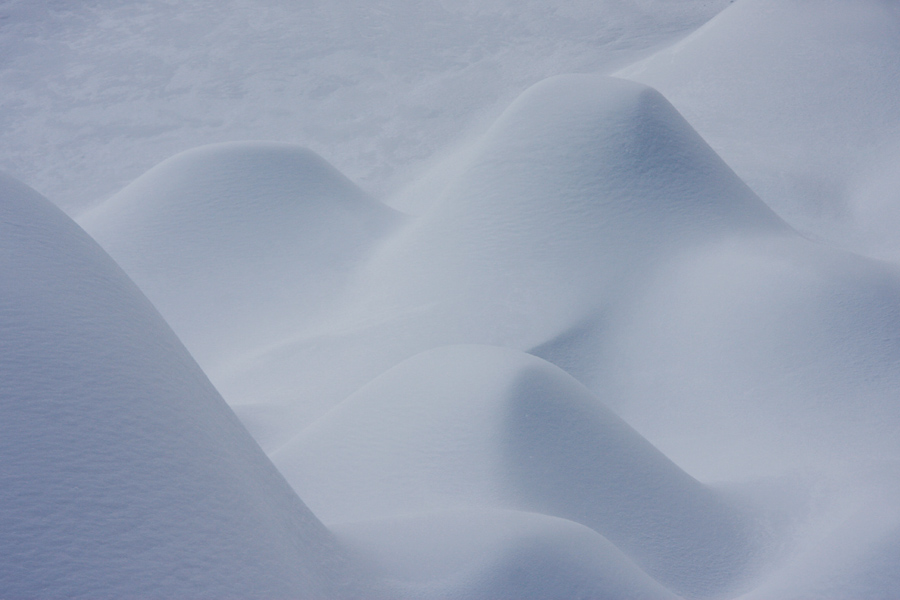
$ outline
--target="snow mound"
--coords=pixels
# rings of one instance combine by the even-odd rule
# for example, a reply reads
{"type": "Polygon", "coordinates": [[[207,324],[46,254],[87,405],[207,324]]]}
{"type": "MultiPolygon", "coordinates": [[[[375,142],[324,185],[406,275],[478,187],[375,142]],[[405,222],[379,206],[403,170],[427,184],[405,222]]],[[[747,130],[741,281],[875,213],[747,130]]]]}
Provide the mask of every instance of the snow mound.
{"type": "Polygon", "coordinates": [[[469,510],[422,514],[403,517],[336,525],[334,530],[340,541],[381,578],[385,596],[395,599],[515,599],[608,598],[640,600],[677,598],[671,592],[649,577],[602,536],[584,526],[562,519],[534,513],[494,510],[469,510]]]}
{"type": "Polygon", "coordinates": [[[897,142],[900,128],[900,12],[897,4],[879,0],[743,0],[736,2],[679,43],[617,74],[652,86],[664,94],[735,171],[779,214],[801,230],[846,243],[853,224],[851,209],[856,179],[897,142]]]}
{"type": "Polygon", "coordinates": [[[327,530],[289,488],[146,298],[94,241],[48,201],[16,181],[0,175],[0,415],[0,452],[2,456],[0,506],[0,588],[6,596],[19,598],[202,597],[337,597],[347,576],[345,559],[327,530]]]}
{"type": "Polygon", "coordinates": [[[365,256],[371,245],[400,221],[400,215],[370,198],[319,156],[304,148],[282,143],[240,142],[205,146],[176,155],[155,167],[78,221],[110,253],[153,302],[213,379],[224,361],[258,346],[287,329],[298,330],[333,299],[349,271],[365,256]]]}
{"type": "Polygon", "coordinates": [[[470,508],[502,508],[537,512],[578,522],[602,534],[657,580],[680,593],[703,596],[728,590],[743,578],[756,559],[751,518],[718,494],[684,473],[563,371],[541,359],[512,350],[485,346],[449,346],[419,354],[381,375],[306,429],[272,457],[278,467],[324,522],[360,520],[422,512],[470,508]]]}
{"type": "Polygon", "coordinates": [[[538,337],[550,329],[565,327],[611,297],[635,269],[661,255],[727,232],[782,229],[784,225],[732,172],[657,91],[625,80],[589,75],[567,75],[548,79],[527,90],[509,107],[471,151],[468,164],[431,210],[398,236],[372,266],[386,294],[398,303],[443,307],[452,314],[467,311],[471,330],[480,333],[484,342],[521,346],[523,331],[538,337]],[[533,331],[539,321],[545,331],[533,331]]]}
{"type": "Polygon", "coordinates": [[[474,342],[524,349],[535,347],[612,309],[652,264],[681,249],[743,231],[786,231],[786,227],[725,165],[658,92],[632,82],[600,76],[576,75],[552,78],[529,89],[468,152],[467,167],[449,166],[454,175],[430,209],[388,238],[361,271],[337,317],[320,322],[317,332],[292,335],[231,371],[223,384],[226,397],[260,396],[292,409],[279,413],[276,428],[297,430],[383,371],[417,353],[439,345],[474,342]]]}

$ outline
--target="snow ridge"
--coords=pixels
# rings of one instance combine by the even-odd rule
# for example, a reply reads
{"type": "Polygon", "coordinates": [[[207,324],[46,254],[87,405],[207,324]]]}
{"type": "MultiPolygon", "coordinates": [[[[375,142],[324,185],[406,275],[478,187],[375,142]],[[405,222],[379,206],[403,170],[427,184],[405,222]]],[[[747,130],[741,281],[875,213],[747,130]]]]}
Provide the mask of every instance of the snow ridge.
{"type": "MultiPolygon", "coordinates": [[[[403,83],[399,109],[376,93],[396,76],[366,63],[367,77],[331,81],[314,91],[324,114],[340,114],[356,92],[371,108],[329,138],[344,150],[369,152],[372,135],[413,168],[430,140],[401,149],[410,137],[383,110],[408,110],[429,94],[442,96],[423,131],[458,131],[466,105],[448,117],[454,99],[493,98],[469,123],[500,117],[385,205],[370,197],[317,154],[296,144],[245,141],[204,146],[173,156],[79,219],[121,268],[88,235],[34,191],[3,175],[0,185],[0,589],[20,597],[274,597],[395,599],[604,598],[725,600],[897,597],[900,518],[900,269],[867,256],[896,257],[895,219],[900,8],[879,0],[738,0],[681,41],[619,72],[626,79],[584,74],[550,77],[525,90],[502,114],[490,107],[497,97],[491,62],[509,50],[465,43],[468,58],[409,55],[393,61],[442,75],[403,83]]],[[[601,18],[594,66],[638,55],[727,2],[631,0],[523,7],[521,21],[584,33],[601,18]]],[[[397,7],[340,3],[296,9],[275,0],[253,22],[260,27],[275,14],[323,24],[340,12],[346,26],[381,35],[403,15],[397,7]]],[[[21,20],[56,27],[59,7],[32,7],[15,0],[0,8],[0,46],[14,50],[0,72],[2,82],[30,53],[7,40],[38,31],[21,20]]],[[[413,37],[429,47],[437,14],[483,24],[512,6],[499,0],[484,5],[427,3],[417,8],[413,37]]],[[[277,119],[279,102],[242,102],[255,121],[277,119]]],[[[512,77],[523,84],[567,52],[568,45],[512,77]]],[[[162,14],[100,2],[89,15],[162,14]]],[[[303,66],[341,71],[330,56],[304,56],[303,66]]],[[[247,91],[223,76],[212,87],[238,96],[247,91]]],[[[368,37],[346,46],[388,56],[368,37]]],[[[229,2],[229,20],[250,5],[229,2]]],[[[369,164],[385,166],[381,145],[369,164]]]]}
{"type": "Polygon", "coordinates": [[[158,596],[179,598],[222,597],[272,598],[300,593],[309,598],[342,596],[349,581],[348,560],[330,534],[288,487],[150,303],[95,242],[57,208],[25,186],[3,175],[0,179],[0,255],[4,256],[0,284],[0,452],[4,462],[0,510],[0,587],[8,597],[77,598],[158,596]]]}

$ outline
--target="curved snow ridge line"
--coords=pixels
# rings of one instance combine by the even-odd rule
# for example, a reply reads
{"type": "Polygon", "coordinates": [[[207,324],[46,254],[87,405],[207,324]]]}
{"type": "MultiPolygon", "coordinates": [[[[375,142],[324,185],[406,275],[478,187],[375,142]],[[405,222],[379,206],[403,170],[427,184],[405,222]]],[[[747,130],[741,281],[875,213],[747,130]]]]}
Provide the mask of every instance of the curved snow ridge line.
{"type": "Polygon", "coordinates": [[[332,529],[343,544],[380,579],[379,587],[387,598],[433,599],[460,598],[484,600],[509,599],[608,598],[642,600],[675,600],[676,596],[645,573],[604,537],[587,527],[567,520],[536,513],[490,509],[470,509],[424,513],[359,522],[333,524],[332,529]]]}
{"type": "Polygon", "coordinates": [[[857,214],[880,200],[879,212],[896,222],[896,204],[888,194],[867,198],[855,192],[861,177],[869,176],[873,165],[891,174],[897,162],[883,165],[900,134],[900,105],[895,101],[900,93],[900,12],[896,3],[877,0],[827,0],[814,4],[799,0],[738,0],[677,44],[616,73],[659,89],[732,167],[780,215],[800,230],[847,245],[858,246],[857,214]]]}
{"type": "Polygon", "coordinates": [[[522,94],[471,149],[469,161],[431,209],[392,238],[370,264],[358,295],[367,296],[364,311],[384,304],[385,311],[434,305],[432,312],[442,311],[444,320],[469,320],[476,331],[511,332],[506,339],[481,338],[470,341],[523,347],[546,340],[610,303],[635,275],[644,272],[651,263],[683,248],[741,231],[788,231],[787,226],[747,188],[659,93],[640,84],[602,76],[568,75],[543,80],[522,94]]]}
{"type": "Polygon", "coordinates": [[[448,346],[417,354],[378,377],[309,427],[273,456],[273,461],[324,522],[352,521],[462,508],[497,508],[533,511],[584,524],[606,537],[647,573],[677,593],[698,597],[717,596],[741,586],[757,569],[765,548],[758,545],[753,516],[684,473],[566,373],[541,359],[513,350],[486,346],[448,346]]]}
{"type": "Polygon", "coordinates": [[[328,150],[330,158],[355,180],[380,193],[400,185],[417,166],[526,85],[551,73],[608,69],[646,54],[651,48],[685,35],[726,5],[729,0],[642,1],[641,5],[609,0],[580,5],[564,2],[532,4],[509,0],[485,0],[476,5],[427,0],[416,5],[374,5],[364,0],[352,0],[339,4],[277,4],[265,12],[248,3],[150,1],[132,9],[113,4],[67,6],[64,12],[23,0],[4,1],[0,75],[4,81],[5,144],[0,150],[0,165],[22,175],[69,210],[79,210],[100,197],[106,197],[148,167],[182,149],[222,139],[284,139],[328,150]],[[89,134],[73,136],[70,128],[96,122],[89,134]],[[40,95],[50,94],[55,103],[35,111],[40,95]]]}
{"type": "Polygon", "coordinates": [[[117,194],[79,219],[85,227],[149,296],[211,376],[228,359],[248,352],[289,330],[301,329],[316,313],[329,309],[349,272],[365,258],[373,245],[402,221],[401,215],[371,198],[315,153],[297,145],[269,142],[235,142],[198,147],[175,156],[154,167],[117,194]]]}
{"type": "Polygon", "coordinates": [[[779,227],[779,219],[753,194],[660,93],[651,87],[622,79],[598,75],[571,75],[552,76],[530,87],[511,104],[481,138],[469,168],[449,190],[429,220],[462,213],[460,218],[504,224],[502,220],[520,219],[526,230],[547,235],[558,233],[547,229],[564,224],[573,233],[610,224],[634,229],[645,228],[660,231],[717,226],[738,229],[779,227]],[[552,221],[546,221],[552,207],[552,221]]]}
{"type": "Polygon", "coordinates": [[[346,296],[348,304],[319,322],[317,333],[285,331],[283,342],[231,369],[216,381],[228,398],[257,398],[278,407],[271,448],[390,366],[428,348],[453,343],[485,343],[524,349],[536,347],[587,321],[601,319],[630,299],[636,285],[672,254],[740,232],[791,232],[737,177],[658,93],[639,84],[603,76],[576,75],[551,78],[525,92],[470,151],[470,165],[460,170],[431,210],[383,238],[383,243],[361,267],[346,296]]]}
{"type": "Polygon", "coordinates": [[[352,594],[355,585],[349,561],[333,537],[297,497],[247,433],[155,309],[101,248],[55,206],[25,186],[0,174],[0,414],[0,477],[4,481],[0,506],[0,587],[9,597],[74,598],[140,597],[205,598],[340,597],[352,594]]]}
{"type": "Polygon", "coordinates": [[[297,431],[366,382],[402,360],[434,346],[456,343],[483,343],[527,349],[549,341],[585,321],[597,319],[628,299],[635,285],[661,261],[680,250],[740,232],[774,232],[791,231],[730,170],[659,94],[643,85],[603,76],[576,75],[551,78],[526,91],[471,150],[470,164],[456,174],[432,209],[388,236],[359,272],[346,296],[348,304],[319,322],[318,332],[287,333],[281,344],[233,368],[220,380],[227,397],[257,398],[286,407],[314,406],[311,410],[285,408],[274,429],[297,431]]]}

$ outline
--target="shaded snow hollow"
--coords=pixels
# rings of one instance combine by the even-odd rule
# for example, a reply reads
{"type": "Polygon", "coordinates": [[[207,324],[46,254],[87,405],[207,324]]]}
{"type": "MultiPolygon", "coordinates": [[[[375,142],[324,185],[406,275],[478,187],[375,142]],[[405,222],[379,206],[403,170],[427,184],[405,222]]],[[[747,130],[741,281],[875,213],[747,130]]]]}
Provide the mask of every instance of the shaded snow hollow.
{"type": "MultiPolygon", "coordinates": [[[[6,588],[25,596],[172,596],[442,598],[889,598],[900,589],[900,450],[895,433],[900,425],[900,276],[896,267],[802,237],[749,188],[660,93],[639,83],[593,75],[567,75],[544,80],[523,93],[483,134],[429,174],[398,204],[416,209],[405,216],[367,196],[319,156],[291,144],[246,142],[207,146],[174,156],[79,219],[154,303],[155,309],[92,239],[37,194],[6,178],[2,185],[2,351],[4,485],[0,512],[6,588]],[[207,374],[271,457],[273,467],[206,379],[207,374]],[[201,371],[156,310],[197,356],[201,371]]],[[[669,52],[653,56],[632,72],[663,73],[663,61],[689,60],[739,22],[755,25],[778,11],[765,0],[742,0],[669,52]]],[[[867,1],[853,32],[879,14],[889,30],[894,9],[867,1]]],[[[809,26],[840,17],[847,4],[830,0],[831,12],[809,26]]],[[[802,15],[810,3],[795,0],[778,9],[802,15]]],[[[767,56],[768,37],[756,49],[767,56]]]]}

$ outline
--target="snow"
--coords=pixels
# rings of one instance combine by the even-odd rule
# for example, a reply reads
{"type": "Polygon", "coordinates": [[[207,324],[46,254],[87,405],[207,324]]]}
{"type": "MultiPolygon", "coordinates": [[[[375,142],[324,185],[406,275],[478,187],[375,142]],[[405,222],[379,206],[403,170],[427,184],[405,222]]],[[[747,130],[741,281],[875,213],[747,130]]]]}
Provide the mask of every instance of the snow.
{"type": "Polygon", "coordinates": [[[205,146],[179,154],[152,169],[105,202],[78,219],[147,294],[207,372],[212,372],[250,347],[270,342],[285,330],[300,330],[326,308],[355,262],[403,218],[365,194],[320,157],[306,149],[283,143],[242,142],[205,146]]]}
{"type": "Polygon", "coordinates": [[[3,257],[0,312],[0,356],[2,487],[0,498],[0,586],[5,596],[19,598],[175,597],[240,597],[267,598],[299,593],[307,597],[338,597],[350,575],[348,559],[328,531],[291,491],[150,303],[98,245],[56,207],[22,184],[5,176],[0,181],[0,253],[3,257]]]}
{"type": "Polygon", "coordinates": [[[759,550],[750,542],[751,517],[720,495],[688,476],[559,368],[525,353],[488,346],[446,346],[412,357],[367,384],[273,455],[274,462],[324,522],[358,521],[420,513],[485,507],[524,510],[580,522],[606,537],[654,578],[681,593],[704,596],[723,591],[742,577],[759,550]]]}
{"type": "Polygon", "coordinates": [[[384,588],[395,598],[518,598],[551,600],[555,598],[606,598],[673,600],[677,597],[644,573],[603,537],[588,528],[566,520],[528,512],[492,510],[456,510],[334,525],[338,537],[369,565],[370,572],[384,578],[384,588]]]}
{"type": "Polygon", "coordinates": [[[568,75],[543,81],[524,92],[474,145],[465,170],[446,188],[434,207],[394,239],[372,265],[382,295],[398,297],[393,304],[441,305],[459,313],[491,343],[522,345],[541,339],[606,304],[639,265],[702,239],[734,229],[775,228],[783,226],[774,214],[760,202],[660,95],[646,87],[600,76],[568,75]],[[540,322],[542,330],[528,331],[540,322]]]}
{"type": "MultiPolygon", "coordinates": [[[[862,250],[877,252],[865,230],[857,232],[855,213],[877,199],[860,197],[854,192],[869,169],[888,159],[900,132],[900,105],[895,101],[900,91],[900,11],[895,3],[876,0],[825,0],[812,9],[807,0],[744,0],[734,3],[681,42],[619,72],[623,76],[651,85],[664,94],[735,171],[783,217],[804,232],[862,250]]],[[[895,171],[896,161],[882,166],[888,172],[895,171]]]]}
{"type": "MultiPolygon", "coordinates": [[[[515,102],[469,151],[465,168],[447,186],[431,208],[376,246],[332,305],[341,307],[308,331],[289,331],[280,341],[232,364],[225,373],[211,372],[215,385],[233,405],[265,405],[270,415],[263,446],[273,448],[342,399],[392,365],[432,346],[456,343],[485,343],[527,350],[599,316],[623,300],[634,281],[649,265],[682,248],[739,231],[778,231],[787,227],[733,174],[662,97],[644,86],[599,75],[557,77],[536,85],[515,102]]],[[[155,249],[148,244],[135,252],[149,256],[155,249]]],[[[121,234],[130,240],[132,233],[124,228],[121,234]]]]}
{"type": "Polygon", "coordinates": [[[114,0],[72,3],[55,0],[3,0],[0,7],[0,127],[4,132],[0,169],[22,179],[75,215],[107,198],[162,160],[200,145],[237,140],[273,140],[300,144],[315,150],[372,193],[383,195],[401,187],[438,152],[489,122],[521,91],[543,78],[560,73],[615,69],[693,30],[727,4],[728,0],[597,0],[547,4],[536,0],[424,0],[414,3],[361,0],[197,0],[193,2],[150,0],[137,4],[114,0]]]}
{"type": "Polygon", "coordinates": [[[896,267],[815,244],[795,235],[741,238],[704,246],[673,259],[651,278],[639,300],[633,302],[619,321],[604,332],[602,367],[572,368],[594,388],[606,390],[616,411],[681,466],[702,479],[729,480],[737,476],[770,475],[802,467],[845,463],[872,457],[895,456],[898,450],[895,433],[900,415],[896,403],[900,358],[900,276],[896,267]]]}
{"type": "Polygon", "coordinates": [[[52,196],[86,231],[23,183],[0,178],[0,404],[3,414],[0,514],[0,588],[24,597],[705,598],[896,598],[900,507],[900,272],[896,231],[900,11],[880,0],[628,0],[587,3],[327,3],[154,1],[138,6],[107,0],[77,5],[0,2],[4,136],[0,165],[52,196]]]}

